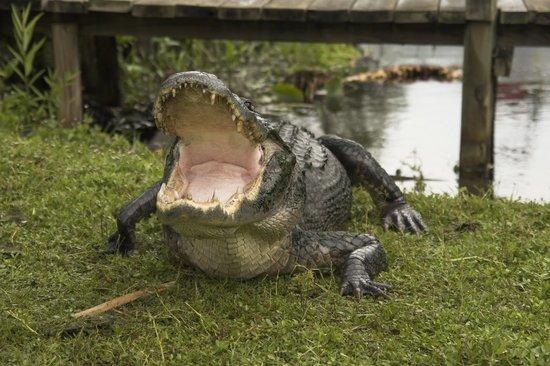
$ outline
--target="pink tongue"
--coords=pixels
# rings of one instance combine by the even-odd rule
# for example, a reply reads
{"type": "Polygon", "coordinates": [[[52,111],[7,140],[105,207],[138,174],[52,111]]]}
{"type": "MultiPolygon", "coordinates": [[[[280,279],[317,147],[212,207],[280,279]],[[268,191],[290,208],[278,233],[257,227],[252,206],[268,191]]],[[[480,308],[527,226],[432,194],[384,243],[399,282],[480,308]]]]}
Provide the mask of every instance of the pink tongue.
{"type": "Polygon", "coordinates": [[[227,201],[236,191],[242,192],[244,188],[252,179],[248,171],[243,167],[227,163],[223,163],[214,161],[205,162],[191,167],[187,175],[189,182],[187,192],[191,199],[196,202],[207,202],[211,200],[213,196],[223,203],[227,201]]]}

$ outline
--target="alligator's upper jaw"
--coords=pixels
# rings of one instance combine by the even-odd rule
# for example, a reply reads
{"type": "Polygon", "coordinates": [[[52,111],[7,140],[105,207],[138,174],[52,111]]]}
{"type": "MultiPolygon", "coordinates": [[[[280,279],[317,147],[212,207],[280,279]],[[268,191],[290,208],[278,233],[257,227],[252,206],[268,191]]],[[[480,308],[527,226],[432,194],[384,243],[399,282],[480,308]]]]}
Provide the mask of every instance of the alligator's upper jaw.
{"type": "Polygon", "coordinates": [[[173,88],[163,92],[157,101],[156,112],[157,125],[169,133],[177,135],[181,140],[178,146],[178,157],[171,175],[161,193],[161,199],[168,204],[177,202],[206,206],[230,204],[234,200],[244,197],[257,182],[262,168],[264,154],[259,136],[253,122],[245,119],[239,102],[225,90],[213,89],[202,83],[179,83],[173,88]]]}

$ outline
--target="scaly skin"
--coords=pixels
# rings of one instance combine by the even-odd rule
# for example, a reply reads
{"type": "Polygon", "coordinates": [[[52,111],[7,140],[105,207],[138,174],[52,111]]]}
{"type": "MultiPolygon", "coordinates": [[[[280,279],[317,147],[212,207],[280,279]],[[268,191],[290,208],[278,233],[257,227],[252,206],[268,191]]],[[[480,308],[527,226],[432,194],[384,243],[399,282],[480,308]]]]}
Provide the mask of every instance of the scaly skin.
{"type": "Polygon", "coordinates": [[[359,296],[365,295],[384,296],[390,286],[372,281],[374,277],[387,268],[387,259],[383,248],[377,239],[369,235],[337,231],[350,217],[352,198],[352,183],[366,188],[371,195],[380,213],[384,227],[415,233],[425,231],[426,227],[420,215],[407,204],[401,192],[389,176],[360,144],[333,136],[324,136],[317,139],[308,131],[288,123],[277,123],[264,118],[253,110],[248,102],[235,95],[213,75],[194,72],[174,74],[162,85],[156,105],[156,120],[159,127],[173,133],[181,116],[172,112],[182,98],[200,88],[208,96],[226,101],[237,118],[235,122],[251,142],[260,144],[267,153],[263,165],[265,170],[254,192],[242,200],[230,213],[213,203],[208,208],[198,207],[192,202],[167,199],[169,189],[177,183],[176,167],[179,160],[181,138],[177,139],[167,156],[164,177],[135,200],[125,206],[117,217],[117,232],[109,238],[109,251],[126,253],[134,247],[134,229],[137,222],[156,211],[164,226],[166,240],[173,253],[184,263],[199,268],[208,274],[217,277],[250,278],[263,274],[288,273],[304,268],[327,269],[343,267],[341,294],[359,296]]]}

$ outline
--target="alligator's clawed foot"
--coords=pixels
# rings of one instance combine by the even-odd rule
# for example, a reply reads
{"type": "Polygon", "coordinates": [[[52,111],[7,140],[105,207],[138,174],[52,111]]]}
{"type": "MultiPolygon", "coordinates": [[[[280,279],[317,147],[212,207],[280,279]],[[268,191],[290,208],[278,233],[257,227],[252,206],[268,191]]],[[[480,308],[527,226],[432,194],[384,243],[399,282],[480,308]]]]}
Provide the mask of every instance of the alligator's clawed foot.
{"type": "Polygon", "coordinates": [[[403,202],[404,203],[390,204],[385,208],[383,216],[383,225],[385,230],[392,228],[402,232],[407,231],[411,233],[418,234],[427,231],[427,227],[420,214],[408,205],[407,203],[403,202]]]}
{"type": "Polygon", "coordinates": [[[134,240],[131,236],[125,235],[121,235],[118,231],[113,234],[107,239],[107,245],[106,254],[114,254],[119,253],[123,255],[127,255],[134,247],[134,240]]]}
{"type": "Polygon", "coordinates": [[[386,292],[390,290],[391,286],[387,284],[375,282],[369,279],[368,276],[356,276],[349,278],[345,278],[342,283],[340,293],[344,296],[354,296],[360,298],[365,295],[369,295],[375,297],[380,297],[389,298],[389,296],[386,292]]]}

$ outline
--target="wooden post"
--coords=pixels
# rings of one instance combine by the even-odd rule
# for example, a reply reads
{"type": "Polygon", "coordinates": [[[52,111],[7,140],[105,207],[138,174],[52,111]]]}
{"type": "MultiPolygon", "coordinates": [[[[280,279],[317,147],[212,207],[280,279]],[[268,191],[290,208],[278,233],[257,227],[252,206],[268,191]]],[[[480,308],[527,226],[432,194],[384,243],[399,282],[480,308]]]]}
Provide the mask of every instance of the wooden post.
{"type": "Polygon", "coordinates": [[[505,46],[497,45],[496,50],[494,56],[494,70],[495,76],[499,77],[504,76],[510,76],[512,67],[514,48],[513,46],[505,46]]]}
{"type": "Polygon", "coordinates": [[[461,137],[459,175],[459,185],[474,194],[484,194],[492,191],[494,156],[493,146],[494,132],[495,99],[496,77],[494,72],[493,57],[496,40],[496,0],[466,0],[466,23],[464,43],[462,113],[461,137]]]}
{"type": "Polygon", "coordinates": [[[116,41],[115,37],[109,36],[86,36],[81,38],[82,42],[81,52],[83,56],[82,63],[82,79],[84,87],[84,93],[92,98],[96,102],[105,106],[120,106],[121,98],[119,83],[119,72],[116,41]]]}
{"type": "Polygon", "coordinates": [[[55,70],[58,76],[64,81],[69,81],[63,84],[60,93],[59,118],[62,126],[66,127],[70,127],[82,121],[82,93],[78,38],[78,27],[76,23],[52,23],[52,36],[54,55],[55,70]]]}

